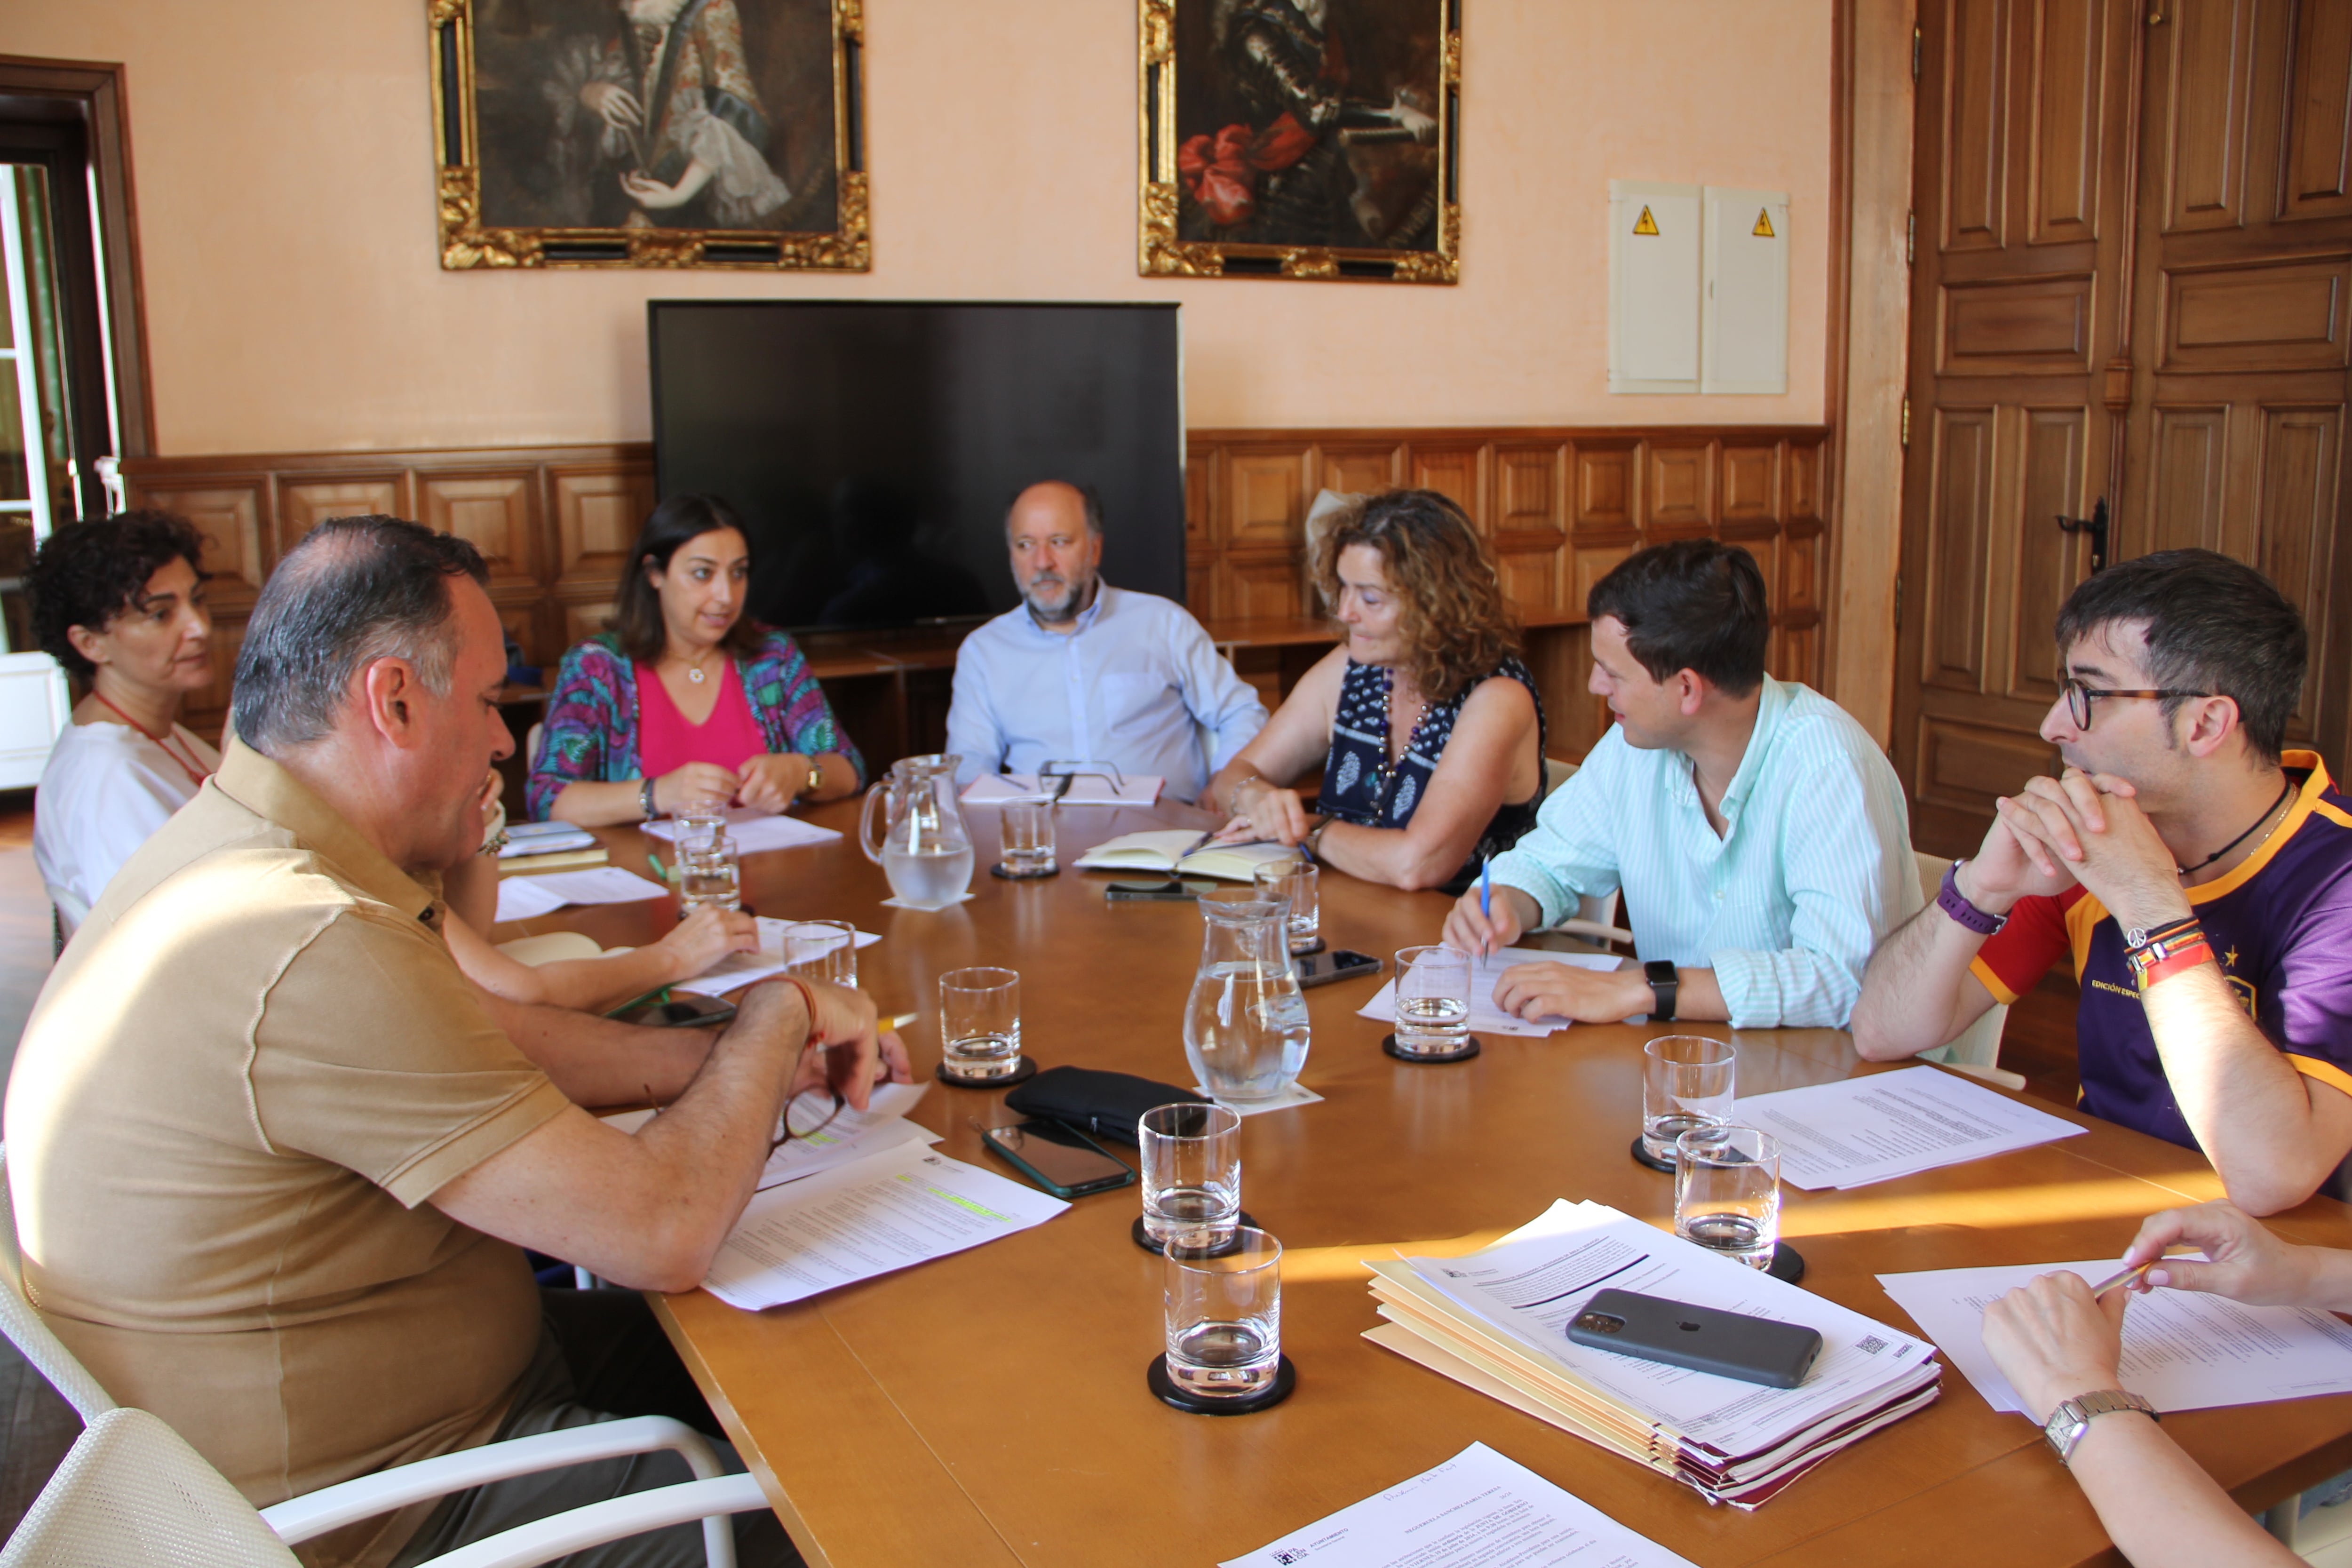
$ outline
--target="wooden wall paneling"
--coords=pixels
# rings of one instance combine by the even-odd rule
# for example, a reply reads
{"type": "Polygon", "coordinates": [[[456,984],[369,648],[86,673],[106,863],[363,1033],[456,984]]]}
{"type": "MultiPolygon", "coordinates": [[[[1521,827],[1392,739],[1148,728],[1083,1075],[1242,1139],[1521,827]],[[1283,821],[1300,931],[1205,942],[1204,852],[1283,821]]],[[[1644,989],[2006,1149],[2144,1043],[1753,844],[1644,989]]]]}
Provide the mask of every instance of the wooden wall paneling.
{"type": "Polygon", "coordinates": [[[2227,467],[2227,408],[2223,406],[2172,406],[2155,409],[2154,449],[2149,477],[2150,535],[2134,553],[2184,547],[2221,548],[2222,537],[2222,502],[2227,467]]]}
{"type": "Polygon", "coordinates": [[[1223,581],[1220,593],[1222,616],[1245,618],[1294,617],[1307,614],[1297,563],[1290,557],[1258,560],[1227,558],[1223,581]]]}
{"type": "Polygon", "coordinates": [[[1186,605],[1198,617],[1214,616],[1214,564],[1217,533],[1215,518],[1219,490],[1217,467],[1219,455],[1215,449],[1188,450],[1185,468],[1186,605]]]}
{"type": "Polygon", "coordinates": [[[1290,551],[1297,545],[1305,510],[1308,446],[1305,445],[1270,450],[1227,449],[1222,459],[1227,504],[1222,518],[1221,543],[1227,548],[1248,547],[1290,551]]]}
{"type": "Polygon", "coordinates": [[[1643,527],[1650,543],[1661,538],[1703,534],[1716,521],[1714,444],[1654,437],[1643,443],[1645,477],[1643,527]]]}
{"type": "Polygon", "coordinates": [[[225,475],[188,483],[152,485],[132,480],[127,499],[134,508],[151,508],[187,518],[204,536],[203,567],[212,576],[207,589],[215,609],[248,607],[266,577],[269,561],[266,542],[270,533],[270,480],[268,475],[225,475]]]}
{"type": "Polygon", "coordinates": [[[2314,3],[2295,7],[2294,72],[2288,85],[2283,186],[2278,209],[2282,219],[2303,220],[2352,216],[2352,6],[2314,3]]]}
{"type": "Polygon", "coordinates": [[[1750,443],[1727,439],[1720,447],[1719,464],[1720,520],[1727,529],[1735,524],[1763,523],[1777,527],[1782,520],[1781,443],[1750,443]]]}
{"type": "Polygon", "coordinates": [[[1413,488],[1438,491],[1459,504],[1481,532],[1492,536],[1495,522],[1488,510],[1485,443],[1437,444],[1416,440],[1410,448],[1413,488]]]}
{"type": "Polygon", "coordinates": [[[2164,152],[2165,227],[2172,232],[2236,227],[2243,221],[2246,178],[2245,140],[2253,76],[2255,0],[2197,0],[2179,6],[2171,22],[2170,77],[2171,130],[2164,152]]]}
{"type": "Polygon", "coordinates": [[[1786,451],[1786,469],[1788,479],[1786,515],[1792,523],[1805,521],[1819,522],[1824,518],[1822,479],[1824,449],[1818,445],[1790,442],[1786,451]]]}
{"type": "Polygon", "coordinates": [[[1935,499],[1918,612],[1927,626],[1921,679],[1927,686],[1964,691],[1982,690],[1985,662],[1985,564],[1994,494],[1995,416],[1993,409],[1938,409],[1930,432],[1929,461],[1935,499]]]}
{"type": "Polygon", "coordinates": [[[1359,444],[1341,442],[1318,443],[1318,488],[1343,494],[1375,494],[1403,486],[1406,449],[1402,443],[1390,441],[1359,444]]]}
{"type": "Polygon", "coordinates": [[[1998,250],[2006,245],[2008,213],[2005,147],[2009,116],[2006,109],[2008,38],[2011,6],[2000,0],[1952,0],[1946,12],[1948,31],[1940,52],[1946,63],[1943,201],[1939,228],[1943,251],[1998,250]]]}
{"type": "Polygon", "coordinates": [[[482,552],[493,586],[538,585],[544,572],[539,476],[535,468],[525,467],[500,471],[424,472],[417,477],[418,521],[431,529],[462,537],[482,552]]]}
{"type": "Polygon", "coordinates": [[[654,478],[649,460],[642,463],[603,463],[549,465],[547,480],[556,529],[557,582],[568,584],[616,584],[625,566],[627,552],[656,502],[654,478]]]}
{"type": "Polygon", "coordinates": [[[1639,529],[1642,505],[1640,442],[1631,438],[1578,438],[1570,446],[1571,498],[1570,524],[1575,532],[1626,531],[1639,529]]]}
{"type": "Polygon", "coordinates": [[[2352,258],[2338,256],[2316,260],[2288,259],[2251,265],[2168,270],[2162,277],[2160,371],[2169,373],[2252,371],[2335,370],[2352,363],[2352,258]]]}
{"type": "Polygon", "coordinates": [[[192,731],[217,745],[226,725],[235,673],[247,625],[243,614],[215,617],[210,644],[213,664],[213,680],[203,689],[187,694],[180,721],[192,731]]]}
{"type": "Polygon", "coordinates": [[[607,628],[618,607],[613,599],[608,598],[588,602],[563,602],[560,607],[562,643],[566,648],[607,628]]]}
{"type": "Polygon", "coordinates": [[[1535,611],[1549,612],[1560,606],[1560,579],[1563,564],[1562,552],[1556,542],[1531,549],[1496,548],[1496,564],[1504,595],[1523,616],[1535,611]]]}
{"type": "Polygon", "coordinates": [[[2096,233],[2101,178],[2099,113],[2105,100],[2104,75],[2110,67],[2106,46],[2108,35],[2101,0],[2045,0],[2034,12],[2033,110],[2032,161],[2028,175],[2028,241],[2034,244],[2073,243],[2093,238],[2096,233]]]}
{"type": "Polygon", "coordinates": [[[2303,612],[2310,632],[2313,658],[2289,733],[2299,742],[2313,734],[2320,710],[2347,674],[2326,660],[2330,616],[2343,613],[2323,590],[2334,571],[2343,414],[2339,405],[2313,408],[2263,409],[2254,564],[2303,612]]]}
{"type": "Polygon", "coordinates": [[[2090,409],[2076,407],[2027,409],[2024,414],[2021,460],[2023,496],[2019,513],[2023,521],[2008,548],[2015,562],[2007,633],[2000,646],[2011,650],[2004,689],[2010,697],[2044,705],[2056,700],[2059,655],[2051,631],[2066,592],[2088,571],[2084,539],[2043,524],[2043,520],[2087,514],[2090,502],[2085,468],[2090,409]]]}
{"type": "Polygon", "coordinates": [[[1567,447],[1561,442],[1546,442],[1538,444],[1496,443],[1493,457],[1496,532],[1499,536],[1549,535],[1556,539],[1566,533],[1567,447]]]}
{"type": "Polygon", "coordinates": [[[281,557],[317,524],[339,517],[373,515],[413,517],[408,473],[398,471],[328,477],[301,472],[278,475],[277,534],[273,559],[281,557]]]}

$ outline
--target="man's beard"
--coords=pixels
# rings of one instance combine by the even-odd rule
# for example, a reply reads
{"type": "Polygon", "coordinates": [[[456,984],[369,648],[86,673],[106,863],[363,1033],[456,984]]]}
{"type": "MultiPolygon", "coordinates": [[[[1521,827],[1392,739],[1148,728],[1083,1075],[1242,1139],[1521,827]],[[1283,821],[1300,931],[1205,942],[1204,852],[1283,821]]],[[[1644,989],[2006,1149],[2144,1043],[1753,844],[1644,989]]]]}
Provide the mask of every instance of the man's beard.
{"type": "Polygon", "coordinates": [[[1024,601],[1033,616],[1045,625],[1062,625],[1074,620],[1088,596],[1093,579],[1088,575],[1074,582],[1048,578],[1042,574],[1032,579],[1024,591],[1024,601]],[[1049,599],[1046,595],[1055,588],[1059,588],[1058,595],[1049,599]]]}

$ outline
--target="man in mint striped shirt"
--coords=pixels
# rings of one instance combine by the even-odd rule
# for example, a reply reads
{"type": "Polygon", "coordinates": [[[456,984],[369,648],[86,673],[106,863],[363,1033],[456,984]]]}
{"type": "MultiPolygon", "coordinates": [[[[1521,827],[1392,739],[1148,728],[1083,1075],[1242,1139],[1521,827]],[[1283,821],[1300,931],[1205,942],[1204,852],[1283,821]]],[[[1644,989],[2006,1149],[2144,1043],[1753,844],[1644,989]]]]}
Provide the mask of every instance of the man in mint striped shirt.
{"type": "Polygon", "coordinates": [[[1544,803],[1535,828],[1491,864],[1491,915],[1474,888],[1447,917],[1446,943],[1482,955],[1576,913],[1579,899],[1622,889],[1642,965],[1603,973],[1538,962],[1505,970],[1495,1001],[1515,1015],[1607,1022],[1646,1012],[1654,1019],[1727,1020],[1738,1027],[1846,1026],[1874,945],[1922,906],[1901,786],[1884,754],[1851,716],[1817,692],[1764,673],[1769,619],[1763,577],[1748,551],[1709,540],[1658,545],[1628,558],[1593,587],[1588,598],[1594,660],[1590,689],[1606,700],[1617,721],[1574,774],[1544,803]]]}

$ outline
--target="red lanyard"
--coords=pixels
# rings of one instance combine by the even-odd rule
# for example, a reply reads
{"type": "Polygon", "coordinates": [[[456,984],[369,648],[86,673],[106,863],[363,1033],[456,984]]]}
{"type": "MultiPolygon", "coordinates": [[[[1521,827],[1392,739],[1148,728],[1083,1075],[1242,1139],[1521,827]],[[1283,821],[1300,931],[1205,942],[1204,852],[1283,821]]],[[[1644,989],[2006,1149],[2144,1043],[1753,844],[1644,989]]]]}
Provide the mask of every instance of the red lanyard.
{"type": "Polygon", "coordinates": [[[186,757],[173,750],[168,738],[152,734],[115,704],[93,689],[92,694],[106,707],[137,732],[155,744],[181,767],[194,784],[200,787],[209,776],[191,752],[186,757]]]}

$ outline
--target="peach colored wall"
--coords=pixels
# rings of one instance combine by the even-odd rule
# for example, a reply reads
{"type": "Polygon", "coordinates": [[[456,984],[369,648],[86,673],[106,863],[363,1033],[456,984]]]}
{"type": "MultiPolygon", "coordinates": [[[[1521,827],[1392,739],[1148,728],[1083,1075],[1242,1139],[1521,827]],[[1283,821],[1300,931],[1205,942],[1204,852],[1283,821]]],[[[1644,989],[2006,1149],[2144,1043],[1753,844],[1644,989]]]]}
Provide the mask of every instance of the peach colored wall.
{"type": "Polygon", "coordinates": [[[1136,272],[1136,19],[1133,0],[868,0],[866,73],[876,268],[866,276],[586,272],[446,273],[436,267],[424,3],[415,0],[58,0],[0,6],[0,53],[126,63],[159,446],[164,454],[547,443],[643,438],[648,432],[642,301],[655,296],[1181,300],[1184,303],[1188,421],[1196,427],[1819,421],[1822,417],[1832,15],[1831,0],[1474,0],[1465,17],[1463,283],[1454,288],[1141,279],[1136,272]],[[1742,185],[1792,192],[1791,392],[1779,397],[1611,397],[1606,392],[1607,182],[1612,176],[1742,185]]]}

